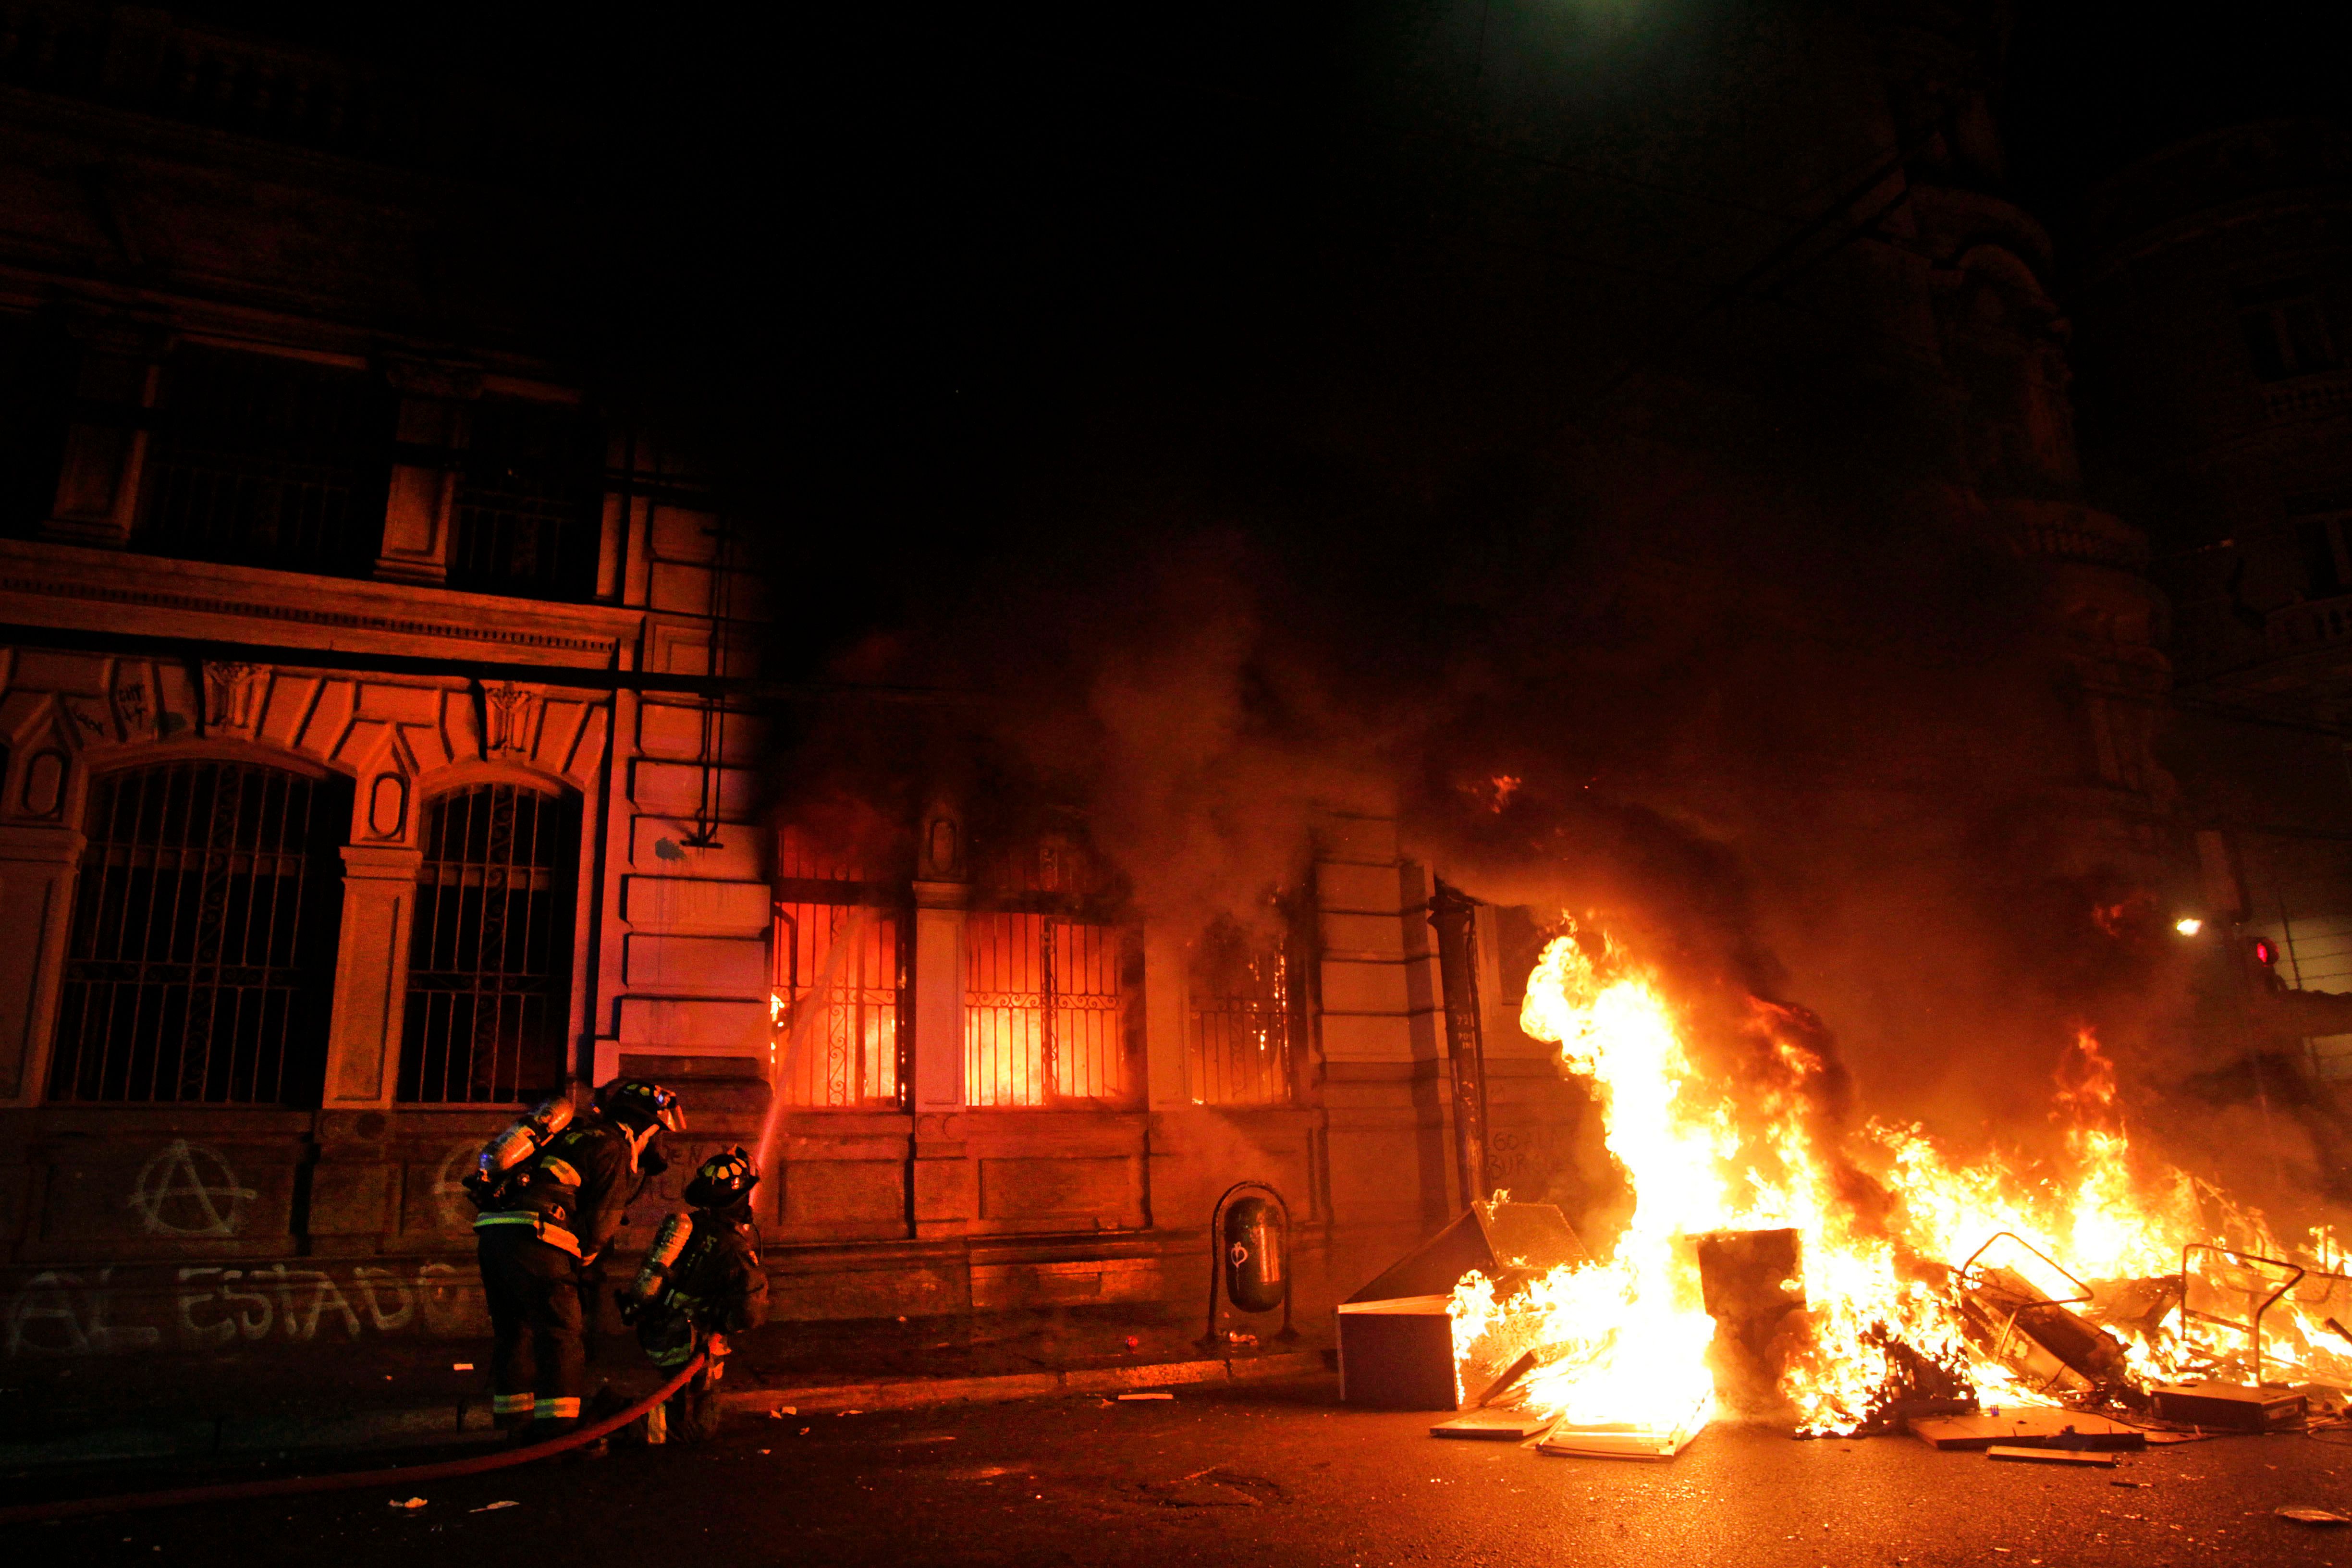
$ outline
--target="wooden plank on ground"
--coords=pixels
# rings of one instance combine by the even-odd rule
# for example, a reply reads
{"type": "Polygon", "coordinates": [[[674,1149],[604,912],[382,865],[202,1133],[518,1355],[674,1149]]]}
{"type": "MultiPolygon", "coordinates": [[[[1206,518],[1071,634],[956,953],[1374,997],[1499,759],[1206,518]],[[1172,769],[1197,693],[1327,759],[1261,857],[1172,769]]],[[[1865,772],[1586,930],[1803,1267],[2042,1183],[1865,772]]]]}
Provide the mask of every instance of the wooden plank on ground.
{"type": "Polygon", "coordinates": [[[1986,1449],[1989,1458],[1996,1460],[2114,1468],[2117,1462],[2112,1452],[2097,1452],[2046,1447],[2014,1447],[1995,1445],[1986,1449]]]}
{"type": "Polygon", "coordinates": [[[1936,1448],[1950,1450],[1982,1450],[1998,1444],[2013,1447],[2095,1449],[2111,1451],[2137,1450],[2147,1447],[2147,1435],[2139,1429],[2104,1418],[2059,1408],[2004,1409],[2001,1413],[1913,1418],[1908,1424],[1911,1434],[1936,1448]]]}
{"type": "Polygon", "coordinates": [[[1522,1440],[1542,1431],[1551,1424],[1550,1418],[1517,1411],[1502,1410],[1473,1410],[1431,1426],[1430,1434],[1433,1437],[1482,1440],[1522,1440]]]}

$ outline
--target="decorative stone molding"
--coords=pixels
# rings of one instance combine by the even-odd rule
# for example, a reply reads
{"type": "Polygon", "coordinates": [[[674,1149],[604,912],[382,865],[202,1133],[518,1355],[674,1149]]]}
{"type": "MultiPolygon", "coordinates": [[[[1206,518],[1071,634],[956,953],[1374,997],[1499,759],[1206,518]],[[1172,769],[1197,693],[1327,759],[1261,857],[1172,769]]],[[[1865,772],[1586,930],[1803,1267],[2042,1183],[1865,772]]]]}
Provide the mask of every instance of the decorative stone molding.
{"type": "Polygon", "coordinates": [[[961,814],[950,802],[935,800],[926,811],[919,846],[918,881],[959,882],[968,879],[965,837],[961,814]]]}
{"type": "Polygon", "coordinates": [[[403,837],[406,826],[409,789],[407,780],[398,772],[384,772],[376,775],[369,786],[363,818],[366,833],[375,839],[393,840],[403,837]]]}
{"type": "Polygon", "coordinates": [[[160,706],[154,702],[149,685],[149,673],[142,666],[126,665],[116,671],[111,691],[111,704],[123,739],[135,742],[153,737],[160,706]]]}
{"type": "Polygon", "coordinates": [[[513,757],[529,755],[533,748],[544,698],[541,692],[509,682],[497,682],[482,687],[485,720],[485,754],[513,757]]]}
{"type": "Polygon", "coordinates": [[[251,738],[259,721],[263,698],[268,687],[270,670],[265,666],[231,661],[205,662],[206,729],[211,732],[251,738]]]}
{"type": "Polygon", "coordinates": [[[113,727],[103,699],[77,695],[62,695],[58,699],[62,731],[78,749],[115,739],[113,727]]]}
{"type": "Polygon", "coordinates": [[[582,673],[592,678],[595,669],[611,662],[622,639],[610,636],[567,636],[525,626],[345,612],[297,602],[265,602],[256,599],[56,581],[26,575],[0,575],[0,594],[18,593],[94,603],[144,611],[180,612],[291,623],[357,632],[506,645],[542,652],[583,656],[582,673]]]}
{"type": "Polygon", "coordinates": [[[72,774],[84,764],[104,767],[116,748],[184,740],[252,745],[259,760],[293,757],[345,773],[357,782],[353,837],[378,842],[404,840],[415,800],[438,789],[444,770],[488,763],[520,768],[587,794],[602,764],[604,728],[611,721],[611,704],[587,690],[500,682],[477,691],[446,679],[345,674],[226,660],[195,665],[81,654],[45,655],[37,665],[16,659],[0,663],[11,679],[0,690],[0,729],[16,758],[2,815],[27,815],[24,795],[32,761],[42,752],[58,752],[64,774],[52,803],[46,776],[31,816],[47,818],[73,805],[72,774]],[[405,802],[377,796],[375,780],[397,774],[405,802]]]}

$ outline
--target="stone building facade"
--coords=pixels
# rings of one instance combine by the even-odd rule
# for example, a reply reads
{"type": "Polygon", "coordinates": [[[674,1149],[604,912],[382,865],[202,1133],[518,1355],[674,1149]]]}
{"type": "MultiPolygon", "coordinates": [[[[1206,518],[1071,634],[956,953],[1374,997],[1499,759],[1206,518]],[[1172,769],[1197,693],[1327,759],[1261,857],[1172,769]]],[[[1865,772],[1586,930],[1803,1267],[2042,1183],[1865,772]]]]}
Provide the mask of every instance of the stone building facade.
{"type": "MultiPolygon", "coordinates": [[[[2079,286],[2080,359],[2087,384],[2086,463],[2099,489],[2144,521],[2156,548],[2153,574],[2173,605],[2180,710],[2168,749],[2195,821],[2210,836],[2214,901],[2281,946],[2281,976],[2305,988],[2352,989],[2352,774],[2346,768],[2345,721],[2352,690],[2352,587],[2345,532],[2352,507],[2352,373],[2345,355],[2352,321],[2352,138],[2330,123],[2284,121],[2212,132],[2156,153],[2109,179],[2095,195],[2079,286]]],[[[2322,1069],[2336,1075],[2352,1041],[2319,1041],[2322,1069]]]]}
{"type": "MultiPolygon", "coordinates": [[[[1181,1314],[1205,1301],[1211,1205],[1235,1180],[1269,1181],[1290,1205],[1302,1319],[1370,1276],[1460,1207],[1444,1001],[1428,911],[1436,881],[1382,815],[1323,812],[1281,914],[1256,929],[1175,930],[1133,920],[1075,826],[994,837],[950,797],[861,836],[781,808],[773,737],[824,708],[907,696],[796,685],[761,667],[763,582],[744,543],[760,531],[685,437],[569,360],[527,285],[468,252],[531,164],[485,173],[437,119],[349,65],[131,12],[58,4],[14,9],[0,55],[0,902],[18,940],[0,945],[0,1300],[10,1356],[211,1351],[479,1331],[462,1173],[483,1141],[533,1095],[629,1071],[675,1083],[692,1125],[622,1244],[637,1245],[705,1152],[774,1135],[760,1209],[780,1316],[871,1320],[1086,1307],[1181,1314]]],[[[2038,229],[1999,197],[1973,39],[1895,16],[1867,69],[1840,54],[1838,168],[1878,171],[1843,206],[1791,218],[1828,256],[1738,300],[1740,345],[1840,345],[1934,416],[1938,501],[2051,574],[2073,638],[2086,743],[2065,803],[2073,855],[2158,855],[2164,784],[2146,760],[2147,701],[2164,683],[2137,533],[2083,502],[2074,468],[2064,349],[2038,229]]],[[[1583,1094],[1513,1021],[1535,929],[1517,910],[1476,911],[1489,1184],[1576,1207],[1610,1178],[1583,1094]]],[[[1656,377],[1634,394],[1749,405],[1742,391],[1656,377]]]]}
{"type": "Polygon", "coordinates": [[[2174,880],[2184,850],[2174,787],[2152,750],[2171,683],[2164,598],[2147,575],[2150,550],[2143,529],[2086,489],[2076,443],[2071,322],[2055,300],[2053,247],[2043,226],[2007,195],[2007,156],[1993,110],[2001,67],[1997,8],[1916,8],[1888,12],[1886,45],[1897,102],[1919,123],[1934,125],[1906,165],[1909,264],[1921,269],[1957,437],[1952,503],[2030,568],[2061,645],[2069,689],[2063,694],[2076,754],[2052,759],[2047,851],[2053,870],[2080,874],[2105,868],[2159,888],[2174,880]]]}
{"type": "MultiPolygon", "coordinates": [[[[950,809],[903,826],[920,854],[855,868],[770,808],[766,736],[774,721],[848,694],[761,684],[755,627],[764,611],[724,496],[666,432],[551,350],[513,279],[454,267],[447,237],[496,206],[477,167],[434,163],[426,112],[347,64],[123,11],[59,5],[11,11],[0,97],[0,314],[11,512],[0,545],[0,884],[13,939],[0,947],[0,1282],[9,1357],[321,1344],[481,1327],[462,1175],[483,1140],[536,1095],[634,1072],[676,1083],[693,1125],[623,1243],[638,1242],[706,1152],[760,1140],[771,1100],[783,1100],[761,1206],[782,1315],[871,1319],[1108,1303],[1189,1309],[1205,1290],[1209,1206],[1238,1177],[1272,1181],[1290,1203],[1308,1299],[1377,1266],[1454,1211],[1424,869],[1401,859],[1391,821],[1331,816],[1307,895],[1272,943],[1233,936],[1211,981],[1200,933],[1133,929],[1071,890],[1075,846],[1019,846],[1024,871],[994,882],[950,809]]],[[[1497,1175],[1524,1190],[1552,1184],[1570,1110],[1540,1047],[1496,1047],[1497,1175]]]]}

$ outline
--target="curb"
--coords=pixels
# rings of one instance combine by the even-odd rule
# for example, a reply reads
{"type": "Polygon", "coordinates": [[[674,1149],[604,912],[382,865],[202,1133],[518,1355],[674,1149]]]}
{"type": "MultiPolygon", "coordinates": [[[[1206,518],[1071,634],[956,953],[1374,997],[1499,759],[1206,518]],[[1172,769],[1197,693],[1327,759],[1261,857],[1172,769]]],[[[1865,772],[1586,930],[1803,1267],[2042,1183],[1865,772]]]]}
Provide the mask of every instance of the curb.
{"type": "MultiPolygon", "coordinates": [[[[39,1442],[0,1442],[0,1470],[21,1470],[56,1466],[200,1459],[309,1450],[348,1450],[492,1441],[499,1436],[486,1402],[476,1402],[359,1412],[327,1417],[276,1416],[182,1420],[147,1426],[98,1428],[39,1442]]],[[[1321,1372],[1325,1365],[1319,1351],[1275,1353],[1234,1361],[1206,1360],[1050,1373],[943,1379],[910,1378],[794,1387],[726,1390],[720,1395],[722,1407],[731,1412],[780,1415],[788,1408],[808,1415],[914,1408],[965,1402],[1000,1402],[1071,1394],[1109,1395],[1134,1390],[1288,1377],[1321,1372]]]]}
{"type": "Polygon", "coordinates": [[[1236,1361],[1205,1360],[1112,1368],[954,1379],[896,1379],[860,1384],[729,1390],[720,1394],[721,1407],[730,1412],[781,1415],[788,1409],[798,1414],[833,1414],[913,1408],[964,1402],[1003,1402],[1066,1394],[1108,1394],[1144,1389],[1298,1376],[1326,1370],[1320,1351],[1269,1354],[1236,1361]]]}
{"type": "Polygon", "coordinates": [[[97,1428],[40,1442],[0,1442],[0,1470],[63,1465],[212,1458],[308,1450],[340,1450],[489,1441],[498,1436],[487,1402],[363,1411],[327,1417],[276,1416],[181,1420],[143,1426],[97,1428]]]}

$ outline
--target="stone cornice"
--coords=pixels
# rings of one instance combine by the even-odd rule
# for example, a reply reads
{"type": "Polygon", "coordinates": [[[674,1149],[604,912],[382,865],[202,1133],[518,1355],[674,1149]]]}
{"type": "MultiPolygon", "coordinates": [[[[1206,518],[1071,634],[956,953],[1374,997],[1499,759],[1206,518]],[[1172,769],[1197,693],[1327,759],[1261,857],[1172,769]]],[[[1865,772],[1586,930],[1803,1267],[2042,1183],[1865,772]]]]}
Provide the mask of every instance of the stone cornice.
{"type": "Polygon", "coordinates": [[[562,667],[604,668],[642,633],[645,612],[606,605],[543,602],[369,581],[353,581],[254,568],[184,562],[69,545],[0,540],[0,617],[71,627],[167,633],[166,618],[216,635],[349,649],[438,653],[526,649],[562,667]],[[124,609],[146,612],[126,628],[124,609]],[[252,637],[257,623],[269,626],[268,637],[252,637]]]}

